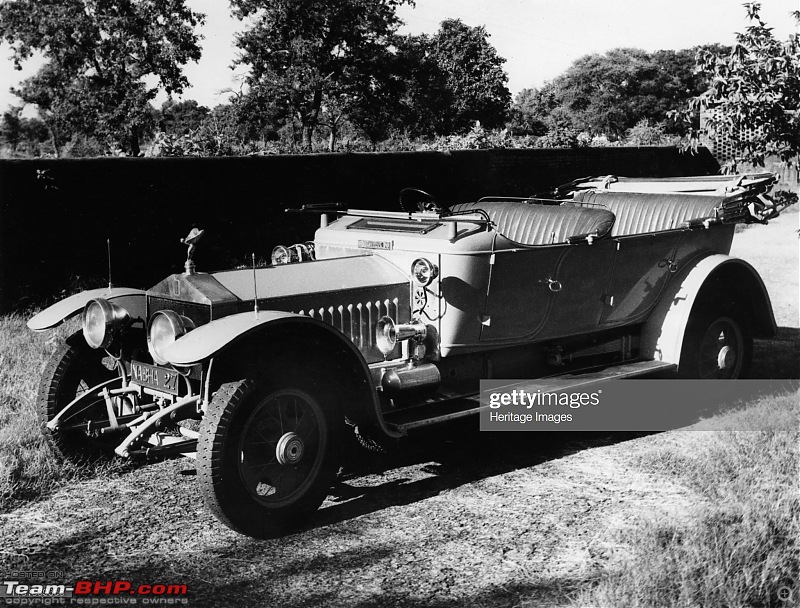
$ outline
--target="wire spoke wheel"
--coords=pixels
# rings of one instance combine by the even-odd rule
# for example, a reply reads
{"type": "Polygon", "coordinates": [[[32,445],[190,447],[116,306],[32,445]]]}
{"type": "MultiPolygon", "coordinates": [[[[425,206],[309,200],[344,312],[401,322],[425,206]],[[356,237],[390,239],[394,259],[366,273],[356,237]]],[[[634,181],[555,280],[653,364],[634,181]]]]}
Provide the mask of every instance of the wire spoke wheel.
{"type": "Polygon", "coordinates": [[[81,408],[73,412],[61,422],[72,427],[86,425],[86,430],[52,431],[45,426],[51,420],[70,402],[86,393],[89,389],[115,376],[114,372],[103,366],[102,361],[103,352],[92,350],[87,347],[64,345],[53,353],[44,370],[39,387],[37,400],[40,421],[45,435],[52,446],[62,457],[79,462],[99,457],[107,453],[119,442],[112,437],[104,437],[88,430],[90,422],[98,422],[107,420],[106,404],[102,398],[88,399],[81,408]]]}
{"type": "Polygon", "coordinates": [[[287,499],[297,492],[302,492],[304,485],[312,480],[315,470],[319,468],[323,455],[320,438],[320,420],[312,402],[303,394],[296,391],[285,390],[273,394],[259,404],[245,425],[240,442],[239,470],[242,481],[255,499],[269,504],[287,499]]]}
{"type": "Polygon", "coordinates": [[[335,404],[326,399],[324,403],[315,395],[296,387],[271,388],[248,380],[225,384],[216,393],[203,420],[198,451],[198,477],[204,497],[211,510],[223,523],[236,530],[255,537],[264,538],[280,535],[298,523],[321,504],[328,492],[338,468],[343,421],[335,404]]]}

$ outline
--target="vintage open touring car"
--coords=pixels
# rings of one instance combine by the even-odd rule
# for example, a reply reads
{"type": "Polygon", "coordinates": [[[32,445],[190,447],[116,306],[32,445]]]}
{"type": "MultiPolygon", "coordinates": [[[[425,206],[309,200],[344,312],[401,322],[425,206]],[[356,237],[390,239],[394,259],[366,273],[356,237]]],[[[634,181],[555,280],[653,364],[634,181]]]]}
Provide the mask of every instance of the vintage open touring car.
{"type": "Polygon", "coordinates": [[[31,318],[29,328],[42,332],[80,313],[83,329],[69,338],[45,367],[38,396],[43,430],[63,457],[82,459],[104,450],[124,457],[187,454],[197,458],[198,486],[212,512],[227,526],[256,538],[276,535],[299,522],[322,503],[335,478],[348,425],[368,442],[396,439],[415,428],[477,413],[480,378],[541,378],[601,366],[608,375],[627,376],[671,372],[688,377],[736,378],[746,373],[754,336],[769,336],[776,330],[770,302],[761,278],[748,263],[728,256],[736,222],[764,222],[780,210],[767,194],[777,179],[771,174],[665,180],[629,180],[611,177],[581,180],[555,190],[550,198],[488,198],[443,208],[421,190],[404,189],[396,213],[311,206],[300,210],[320,214],[320,224],[313,241],[274,249],[271,265],[209,273],[197,272],[191,254],[203,232],[195,230],[183,240],[190,247],[184,273],[171,275],[148,290],[112,287],[72,295],[31,318]]]}

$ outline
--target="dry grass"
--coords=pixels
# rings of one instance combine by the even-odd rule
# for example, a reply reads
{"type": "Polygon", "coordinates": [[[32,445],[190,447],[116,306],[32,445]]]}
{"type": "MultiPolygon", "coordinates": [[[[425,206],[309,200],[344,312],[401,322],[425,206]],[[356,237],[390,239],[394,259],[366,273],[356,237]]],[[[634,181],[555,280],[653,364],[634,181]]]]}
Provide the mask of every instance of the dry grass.
{"type": "Polygon", "coordinates": [[[79,472],[76,466],[59,461],[40,433],[36,410],[36,394],[39,380],[43,366],[60,341],[75,329],[74,324],[67,324],[55,331],[37,334],[27,329],[25,323],[28,317],[17,315],[0,316],[0,511],[6,511],[15,500],[36,497],[52,489],[58,482],[75,476],[79,472]]]}
{"type": "Polygon", "coordinates": [[[800,404],[796,393],[763,400],[738,412],[714,419],[715,431],[685,431],[676,433],[675,440],[643,453],[638,464],[644,470],[668,477],[693,489],[700,498],[697,508],[681,522],[662,518],[643,519],[618,533],[618,542],[626,549],[618,559],[601,567],[598,575],[579,595],[574,605],[643,607],[666,606],[739,606],[762,607],[779,605],[778,590],[784,585],[796,585],[794,578],[800,570],[800,484],[798,480],[798,447],[800,439],[800,404]],[[764,431],[741,431],[751,425],[764,431]]]}

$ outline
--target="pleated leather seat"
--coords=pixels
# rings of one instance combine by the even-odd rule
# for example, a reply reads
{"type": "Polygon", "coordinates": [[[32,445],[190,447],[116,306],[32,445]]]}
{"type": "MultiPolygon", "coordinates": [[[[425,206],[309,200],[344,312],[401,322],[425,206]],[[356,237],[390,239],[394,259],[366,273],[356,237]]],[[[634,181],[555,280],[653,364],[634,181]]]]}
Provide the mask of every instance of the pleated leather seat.
{"type": "Polygon", "coordinates": [[[616,221],[611,231],[611,237],[655,232],[680,228],[685,221],[700,218],[715,218],[714,208],[722,206],[725,197],[704,195],[667,193],[636,193],[592,190],[576,193],[574,201],[578,204],[586,204],[597,205],[610,211],[616,216],[616,221]]]}
{"type": "Polygon", "coordinates": [[[566,242],[569,237],[579,235],[596,234],[599,239],[607,234],[614,222],[614,214],[604,209],[571,205],[542,205],[511,201],[490,201],[458,204],[451,207],[452,212],[462,212],[480,209],[487,213],[490,219],[496,226],[499,233],[514,242],[526,245],[542,245],[566,242]]]}

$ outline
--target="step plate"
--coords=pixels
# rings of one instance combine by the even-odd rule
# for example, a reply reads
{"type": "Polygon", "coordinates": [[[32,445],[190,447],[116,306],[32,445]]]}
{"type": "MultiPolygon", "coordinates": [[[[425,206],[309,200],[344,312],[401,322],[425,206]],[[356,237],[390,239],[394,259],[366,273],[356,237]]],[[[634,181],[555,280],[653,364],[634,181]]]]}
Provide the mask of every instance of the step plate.
{"type": "MultiPolygon", "coordinates": [[[[557,391],[574,389],[612,380],[647,376],[674,372],[677,368],[677,364],[658,361],[638,361],[621,365],[609,366],[542,378],[510,381],[508,385],[496,387],[492,390],[505,390],[520,389],[532,393],[538,390],[557,391]]],[[[418,407],[408,411],[399,410],[386,416],[386,421],[395,429],[402,432],[476,414],[489,406],[481,406],[478,393],[460,399],[432,405],[428,407],[418,407]]]]}

